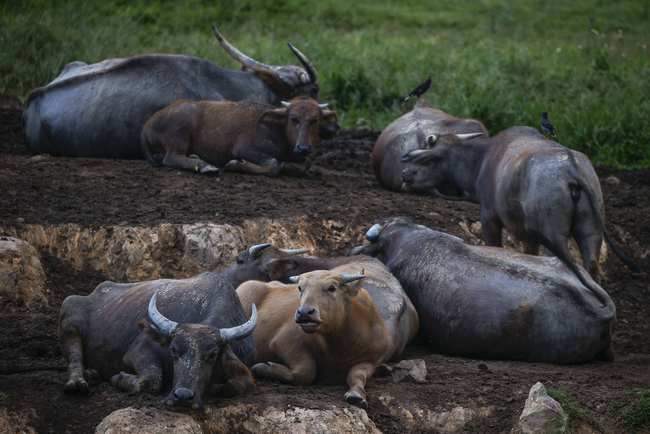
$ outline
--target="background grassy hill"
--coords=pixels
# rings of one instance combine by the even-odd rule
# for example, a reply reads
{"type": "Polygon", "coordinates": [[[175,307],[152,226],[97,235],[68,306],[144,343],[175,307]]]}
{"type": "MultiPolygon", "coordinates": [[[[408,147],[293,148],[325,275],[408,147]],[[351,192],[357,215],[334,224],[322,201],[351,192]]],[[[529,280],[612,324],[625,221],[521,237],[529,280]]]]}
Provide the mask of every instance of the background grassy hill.
{"type": "Polygon", "coordinates": [[[559,132],[559,142],[589,154],[597,163],[630,167],[650,167],[650,1],[552,0],[542,1],[462,0],[444,1],[302,0],[146,1],[106,0],[100,1],[37,1],[3,2],[0,6],[0,92],[16,94],[24,98],[32,88],[49,82],[67,62],[74,60],[94,61],[146,52],[184,53],[204,57],[224,66],[238,67],[214,42],[209,25],[217,22],[226,36],[243,51],[263,62],[280,64],[297,63],[285,45],[291,40],[315,62],[321,77],[322,99],[331,102],[340,114],[344,127],[352,127],[361,119],[378,131],[410,106],[400,106],[400,97],[428,76],[433,76],[433,86],[427,97],[430,102],[455,115],[482,119],[493,133],[512,125],[538,125],[540,111],[548,111],[559,132]]]}

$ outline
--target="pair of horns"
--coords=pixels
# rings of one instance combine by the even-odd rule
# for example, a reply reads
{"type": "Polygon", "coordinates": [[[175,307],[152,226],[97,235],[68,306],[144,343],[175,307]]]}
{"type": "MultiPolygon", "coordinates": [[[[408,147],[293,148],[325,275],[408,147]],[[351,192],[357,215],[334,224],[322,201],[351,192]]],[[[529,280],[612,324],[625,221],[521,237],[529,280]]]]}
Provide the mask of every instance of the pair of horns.
{"type": "MultiPolygon", "coordinates": [[[[346,284],[355,281],[365,278],[366,276],[365,274],[355,273],[341,273],[340,276],[342,283],[346,284]]],[[[291,276],[290,278],[289,276],[289,281],[293,283],[298,283],[300,276],[291,276]]]]}
{"type": "MultiPolygon", "coordinates": [[[[152,324],[162,333],[168,336],[172,335],[179,325],[178,323],[167,318],[158,311],[157,306],[157,299],[158,291],[156,291],[150,300],[148,307],[148,317],[152,324]]],[[[253,304],[250,319],[241,325],[229,328],[225,328],[219,329],[220,336],[224,342],[229,342],[247,337],[254,331],[257,321],[257,310],[255,304],[253,304]]]]}
{"type": "MultiPolygon", "coordinates": [[[[329,105],[329,103],[323,103],[318,105],[321,110],[323,109],[326,109],[329,105]]],[[[284,107],[289,108],[291,105],[291,103],[286,101],[281,101],[281,103],[284,107]]]]}
{"type": "MultiPolygon", "coordinates": [[[[257,61],[243,53],[235,47],[222,35],[217,26],[213,24],[212,29],[216,39],[221,46],[232,58],[241,63],[245,67],[257,72],[264,72],[269,73],[279,79],[276,71],[278,67],[265,64],[257,61]]],[[[312,63],[303,53],[290,43],[288,43],[289,48],[304,67],[308,75],[308,79],[305,84],[317,82],[317,73],[312,63]]]]}

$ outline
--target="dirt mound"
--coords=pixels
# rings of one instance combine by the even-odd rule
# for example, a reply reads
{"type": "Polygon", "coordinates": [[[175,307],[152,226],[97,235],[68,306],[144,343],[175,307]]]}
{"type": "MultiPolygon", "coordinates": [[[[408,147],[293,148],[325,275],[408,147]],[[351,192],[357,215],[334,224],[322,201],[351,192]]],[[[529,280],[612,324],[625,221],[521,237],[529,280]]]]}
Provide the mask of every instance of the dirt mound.
{"type": "MultiPolygon", "coordinates": [[[[30,156],[25,148],[20,111],[14,106],[0,104],[0,226],[20,228],[29,223],[47,225],[74,223],[90,229],[114,225],[153,226],[165,223],[189,224],[200,222],[238,224],[253,217],[318,219],[336,225],[367,227],[376,220],[396,215],[409,215],[419,222],[464,237],[462,226],[478,221],[478,206],[382,190],[374,179],[369,157],[376,134],[350,130],[325,143],[316,153],[313,163],[316,172],[311,176],[268,178],[227,173],[216,179],[165,168],[152,168],[143,161],[98,160],[30,156]]],[[[605,266],[609,280],[604,284],[616,302],[619,322],[614,336],[614,348],[619,357],[616,362],[565,367],[539,364],[469,360],[432,355],[422,346],[410,346],[407,357],[424,359],[429,367],[425,384],[394,384],[387,378],[373,378],[368,385],[370,419],[384,432],[404,432],[408,425],[389,403],[396,398],[402,408],[435,413],[454,411],[457,407],[472,409],[491,408],[489,415],[471,422],[465,430],[484,433],[508,431],[521,410],[531,384],[537,381],[566,392],[607,432],[625,432],[620,414],[634,398],[633,391],[650,385],[650,292],[646,279],[636,278],[611,255],[605,266]]],[[[38,432],[92,432],[101,419],[114,410],[128,406],[159,406],[159,396],[126,396],[103,383],[93,388],[90,397],[78,398],[64,395],[65,368],[57,337],[57,317],[60,304],[67,295],[88,293],[106,277],[89,269],[76,270],[55,256],[46,254],[41,258],[46,272],[50,306],[28,308],[0,298],[3,332],[0,336],[0,405],[26,417],[38,432]]],[[[599,168],[602,178],[614,176],[619,180],[603,182],[609,231],[646,269],[650,269],[650,171],[627,172],[599,168]]],[[[292,405],[310,408],[341,404],[345,386],[295,387],[261,382],[256,394],[242,398],[211,402],[218,405],[274,402],[275,406],[292,405]]],[[[352,244],[338,243],[334,252],[329,241],[334,226],[321,226],[314,235],[320,254],[339,254],[352,244]]]]}

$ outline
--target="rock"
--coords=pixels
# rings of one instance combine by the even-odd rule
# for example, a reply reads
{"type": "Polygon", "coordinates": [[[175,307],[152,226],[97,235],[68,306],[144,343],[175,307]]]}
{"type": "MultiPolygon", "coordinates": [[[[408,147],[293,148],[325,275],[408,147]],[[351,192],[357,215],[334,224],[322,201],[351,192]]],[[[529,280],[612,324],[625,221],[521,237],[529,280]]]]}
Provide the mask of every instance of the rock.
{"type": "Polygon", "coordinates": [[[522,413],[519,419],[518,430],[516,432],[524,434],[560,434],[566,432],[567,428],[568,417],[562,408],[560,404],[548,395],[546,389],[542,383],[538,382],[530,389],[529,395],[522,413]]]}
{"type": "Polygon", "coordinates": [[[613,186],[618,185],[621,183],[621,180],[617,177],[613,175],[611,175],[606,178],[605,178],[604,182],[609,185],[613,186]]]}
{"type": "Polygon", "coordinates": [[[38,252],[28,243],[20,239],[9,237],[0,237],[0,295],[8,297],[28,305],[35,301],[47,303],[45,284],[46,277],[41,264],[38,252]]]}
{"type": "Polygon", "coordinates": [[[432,409],[425,407],[421,407],[419,404],[398,400],[389,394],[385,393],[379,396],[379,400],[383,405],[390,415],[398,419],[409,431],[447,433],[445,434],[464,432],[468,424],[478,419],[493,417],[496,413],[496,406],[486,406],[475,408],[456,406],[448,410],[442,409],[432,409]]]}
{"type": "Polygon", "coordinates": [[[201,427],[192,417],[184,414],[161,410],[153,408],[144,408],[140,409],[128,407],[113,412],[104,418],[96,428],[95,433],[102,434],[203,434],[201,427]]]}
{"type": "Polygon", "coordinates": [[[287,433],[298,434],[357,433],[380,434],[380,432],[369,418],[364,410],[356,407],[340,407],[332,406],[328,409],[308,409],[289,405],[286,409],[280,409],[273,407],[260,407],[248,404],[239,404],[220,408],[210,407],[206,408],[205,422],[207,430],[211,433],[257,433],[264,434],[287,433]]]}
{"type": "Polygon", "coordinates": [[[396,383],[407,381],[405,382],[425,383],[426,381],[427,370],[425,361],[421,359],[415,359],[413,360],[403,360],[392,366],[391,373],[392,381],[396,383]]]}

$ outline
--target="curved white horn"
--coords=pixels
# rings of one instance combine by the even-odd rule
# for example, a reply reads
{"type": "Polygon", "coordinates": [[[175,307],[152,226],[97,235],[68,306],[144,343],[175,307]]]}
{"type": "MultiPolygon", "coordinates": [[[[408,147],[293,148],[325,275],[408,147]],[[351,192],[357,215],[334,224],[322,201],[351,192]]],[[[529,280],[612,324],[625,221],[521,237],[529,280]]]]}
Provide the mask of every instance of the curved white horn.
{"type": "Polygon", "coordinates": [[[160,313],[157,308],[156,303],[158,291],[156,291],[150,300],[148,307],[148,316],[153,325],[161,332],[168,336],[172,334],[178,326],[178,323],[170,320],[160,313]]]}
{"type": "Polygon", "coordinates": [[[321,103],[323,104],[319,104],[319,108],[322,109],[324,109],[328,107],[329,105],[329,103],[321,103]]]}
{"type": "Polygon", "coordinates": [[[296,275],[297,276],[291,276],[289,277],[289,281],[293,283],[298,283],[300,276],[296,275]]]}
{"type": "Polygon", "coordinates": [[[220,335],[222,339],[226,342],[228,342],[244,338],[252,334],[256,326],[257,320],[257,312],[256,305],[252,303],[251,310],[251,316],[249,320],[242,324],[238,326],[233,327],[219,330],[220,335]]]}
{"type": "Polygon", "coordinates": [[[279,249],[280,252],[290,255],[297,255],[307,253],[309,252],[309,249],[303,248],[297,248],[295,249],[279,249]]]}
{"type": "Polygon", "coordinates": [[[261,244],[257,244],[250,247],[248,251],[251,256],[255,257],[261,253],[261,251],[271,246],[273,244],[269,243],[263,243],[261,244]]]}
{"type": "Polygon", "coordinates": [[[291,104],[290,103],[290,102],[285,101],[281,101],[281,103],[284,107],[289,108],[291,104]]]}
{"type": "Polygon", "coordinates": [[[485,133],[481,132],[475,132],[473,133],[466,133],[454,134],[461,140],[465,140],[479,136],[483,135],[485,133]]]}
{"type": "Polygon", "coordinates": [[[234,59],[246,67],[254,71],[265,71],[272,74],[273,76],[277,77],[274,67],[257,61],[246,55],[232,45],[220,32],[215,24],[213,24],[212,29],[215,37],[223,49],[234,59]]]}
{"type": "Polygon", "coordinates": [[[367,231],[365,236],[367,240],[373,242],[377,240],[382,229],[382,227],[380,224],[376,223],[367,231]]]}
{"type": "Polygon", "coordinates": [[[317,83],[317,74],[315,68],[310,60],[303,53],[290,43],[288,43],[289,48],[302,64],[306,71],[308,75],[310,83],[317,83]]]}

